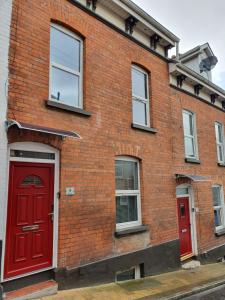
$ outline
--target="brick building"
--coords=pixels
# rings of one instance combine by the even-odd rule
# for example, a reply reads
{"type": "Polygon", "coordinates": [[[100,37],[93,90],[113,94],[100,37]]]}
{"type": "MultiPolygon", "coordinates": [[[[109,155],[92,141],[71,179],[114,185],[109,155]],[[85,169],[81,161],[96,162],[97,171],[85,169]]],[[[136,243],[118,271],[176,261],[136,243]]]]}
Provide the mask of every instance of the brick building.
{"type": "Polygon", "coordinates": [[[96,1],[72,0],[53,0],[27,1],[13,0],[9,62],[9,81],[7,125],[8,153],[8,190],[1,199],[2,236],[1,279],[5,291],[34,282],[55,278],[61,289],[149,275],[178,268],[182,260],[194,257],[204,262],[216,260],[225,256],[225,229],[223,189],[224,181],[223,169],[225,165],[223,135],[225,91],[211,82],[211,72],[202,72],[198,66],[208,62],[214,63],[214,55],[208,44],[197,47],[179,56],[179,39],[129,0],[96,1]],[[169,49],[176,47],[176,58],[169,58],[169,49]]]}
{"type": "MultiPolygon", "coordinates": [[[[7,187],[7,168],[8,164],[7,151],[7,136],[5,128],[5,123],[7,111],[7,94],[8,80],[7,82],[8,74],[8,53],[10,38],[10,26],[11,18],[12,0],[5,0],[1,2],[0,17],[0,71],[1,69],[0,76],[0,159],[0,168],[1,172],[0,183],[0,200],[2,213],[1,211],[0,216],[0,256],[2,256],[2,242],[5,230],[4,227],[4,215],[3,210],[5,213],[7,203],[5,198],[7,187]]],[[[0,299],[2,294],[1,287],[0,289],[0,299]]],[[[1,268],[1,262],[0,265],[1,268]]]]}

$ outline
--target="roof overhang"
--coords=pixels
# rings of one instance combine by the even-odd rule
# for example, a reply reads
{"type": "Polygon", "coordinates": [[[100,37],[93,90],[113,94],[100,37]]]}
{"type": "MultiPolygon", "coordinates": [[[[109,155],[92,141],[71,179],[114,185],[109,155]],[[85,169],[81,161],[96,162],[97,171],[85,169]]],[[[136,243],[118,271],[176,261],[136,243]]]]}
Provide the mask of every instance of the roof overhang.
{"type": "Polygon", "coordinates": [[[210,56],[214,56],[214,54],[209,44],[210,43],[206,43],[202,45],[200,45],[182,54],[180,54],[180,60],[183,62],[187,61],[193,58],[194,57],[199,55],[204,51],[208,57],[210,56]]]}
{"type": "Polygon", "coordinates": [[[180,41],[180,39],[170,31],[152,17],[141,8],[132,1],[130,0],[111,0],[123,9],[127,10],[130,13],[135,17],[142,23],[147,27],[148,27],[153,30],[156,34],[160,35],[164,40],[168,42],[168,44],[175,45],[175,43],[180,41]],[[126,5],[124,7],[123,3],[124,4],[126,5]]]}
{"type": "Polygon", "coordinates": [[[17,127],[18,129],[25,130],[33,131],[37,132],[44,133],[52,135],[55,135],[63,138],[70,137],[77,139],[81,139],[80,135],[77,133],[72,131],[68,131],[57,129],[41,126],[26,123],[15,121],[17,120],[7,120],[6,123],[7,130],[12,127],[17,127]]]}
{"type": "Polygon", "coordinates": [[[208,177],[202,176],[191,174],[175,174],[175,177],[176,179],[185,178],[189,179],[195,182],[201,182],[210,181],[210,179],[208,177]]]}
{"type": "Polygon", "coordinates": [[[194,85],[195,84],[201,84],[205,90],[206,91],[210,94],[216,94],[222,99],[220,100],[225,100],[225,90],[224,90],[212,82],[194,71],[183,64],[181,63],[170,63],[169,66],[169,70],[170,74],[176,76],[181,75],[185,75],[190,82],[194,85]]]}

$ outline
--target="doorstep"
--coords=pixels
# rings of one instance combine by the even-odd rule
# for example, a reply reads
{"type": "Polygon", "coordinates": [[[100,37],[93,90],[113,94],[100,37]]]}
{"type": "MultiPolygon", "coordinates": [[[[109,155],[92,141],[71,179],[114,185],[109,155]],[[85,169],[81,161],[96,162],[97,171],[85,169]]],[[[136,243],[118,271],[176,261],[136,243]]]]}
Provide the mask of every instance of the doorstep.
{"type": "Polygon", "coordinates": [[[188,259],[189,259],[195,255],[192,253],[188,254],[183,256],[182,255],[180,259],[181,261],[182,262],[188,259]]]}
{"type": "Polygon", "coordinates": [[[58,289],[58,284],[53,280],[49,280],[44,282],[43,282],[32,285],[13,291],[3,294],[3,299],[6,300],[24,300],[35,299],[56,294],[58,289]]]}

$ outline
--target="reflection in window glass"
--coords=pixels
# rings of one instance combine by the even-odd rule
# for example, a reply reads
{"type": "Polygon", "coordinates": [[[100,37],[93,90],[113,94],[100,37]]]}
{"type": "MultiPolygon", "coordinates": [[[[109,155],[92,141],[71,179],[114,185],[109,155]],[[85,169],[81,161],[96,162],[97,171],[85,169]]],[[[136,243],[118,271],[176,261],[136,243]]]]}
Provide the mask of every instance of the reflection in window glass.
{"type": "Polygon", "coordinates": [[[73,34],[68,32],[64,29],[56,25],[52,25],[51,30],[50,54],[51,66],[51,74],[50,95],[52,100],[57,101],[70,106],[77,107],[82,107],[82,45],[82,41],[73,34]]]}
{"type": "Polygon", "coordinates": [[[176,191],[176,195],[185,195],[189,194],[188,188],[184,187],[185,188],[177,188],[176,191]]]}
{"type": "Polygon", "coordinates": [[[139,164],[137,160],[128,159],[124,158],[124,159],[116,159],[115,165],[116,201],[116,219],[117,229],[125,228],[127,227],[140,225],[141,221],[140,210],[140,198],[139,175],[139,164]]]}
{"type": "Polygon", "coordinates": [[[147,97],[147,85],[146,74],[134,68],[132,70],[132,92],[134,96],[137,96],[146,99],[147,97]]]}
{"type": "Polygon", "coordinates": [[[223,191],[222,186],[217,185],[219,186],[213,186],[212,188],[213,196],[214,214],[214,221],[216,229],[219,229],[224,227],[224,206],[223,191]]]}
{"type": "Polygon", "coordinates": [[[217,154],[218,162],[221,163],[225,163],[225,157],[224,144],[223,129],[223,125],[220,123],[216,122],[215,125],[216,142],[217,146],[217,154]]]}
{"type": "Polygon", "coordinates": [[[195,125],[194,118],[194,114],[188,111],[184,110],[183,111],[183,125],[184,137],[185,155],[187,157],[194,158],[198,158],[197,150],[197,146],[196,131],[194,127],[195,125]]]}
{"type": "Polygon", "coordinates": [[[146,72],[134,66],[132,66],[132,92],[133,110],[132,108],[133,114],[133,123],[144,126],[148,126],[149,124],[149,106],[148,85],[148,76],[146,72]]]}
{"type": "Polygon", "coordinates": [[[135,124],[147,124],[147,118],[146,103],[141,102],[139,101],[133,100],[133,121],[135,124]],[[143,122],[144,120],[144,123],[143,122]]]}
{"type": "Polygon", "coordinates": [[[66,104],[72,106],[78,106],[79,100],[79,77],[73,74],[64,71],[54,67],[52,67],[51,85],[52,89],[52,93],[51,98],[65,103],[66,104]]]}
{"type": "Polygon", "coordinates": [[[193,138],[189,137],[185,137],[185,147],[186,155],[192,157],[196,156],[195,155],[194,146],[194,142],[193,138]]]}
{"type": "Polygon", "coordinates": [[[122,223],[136,221],[138,220],[137,207],[137,196],[117,196],[116,199],[116,205],[117,215],[116,222],[118,223],[122,223]]]}
{"type": "Polygon", "coordinates": [[[116,163],[116,189],[119,190],[138,190],[138,167],[137,163],[138,162],[117,160],[116,163]]]}
{"type": "Polygon", "coordinates": [[[80,41],[79,41],[72,37],[57,29],[53,27],[52,26],[51,33],[51,61],[78,72],[80,71],[80,41]]]}

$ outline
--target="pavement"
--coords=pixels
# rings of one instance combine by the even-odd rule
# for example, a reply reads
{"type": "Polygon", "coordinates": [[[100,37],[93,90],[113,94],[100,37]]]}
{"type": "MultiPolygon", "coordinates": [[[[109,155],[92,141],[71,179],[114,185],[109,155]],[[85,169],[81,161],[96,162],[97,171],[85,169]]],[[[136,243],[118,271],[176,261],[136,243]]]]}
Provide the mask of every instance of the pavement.
{"type": "Polygon", "coordinates": [[[138,300],[164,299],[169,300],[188,299],[186,300],[195,299],[225,299],[225,263],[217,263],[211,264],[203,265],[194,269],[186,270],[180,270],[173,272],[152,276],[137,280],[114,283],[86,288],[75,289],[73,290],[59,291],[56,295],[42,298],[42,300],[138,300]],[[219,295],[222,295],[222,298],[214,297],[213,291],[219,295]],[[211,295],[211,298],[207,298],[207,295],[211,295]]]}

